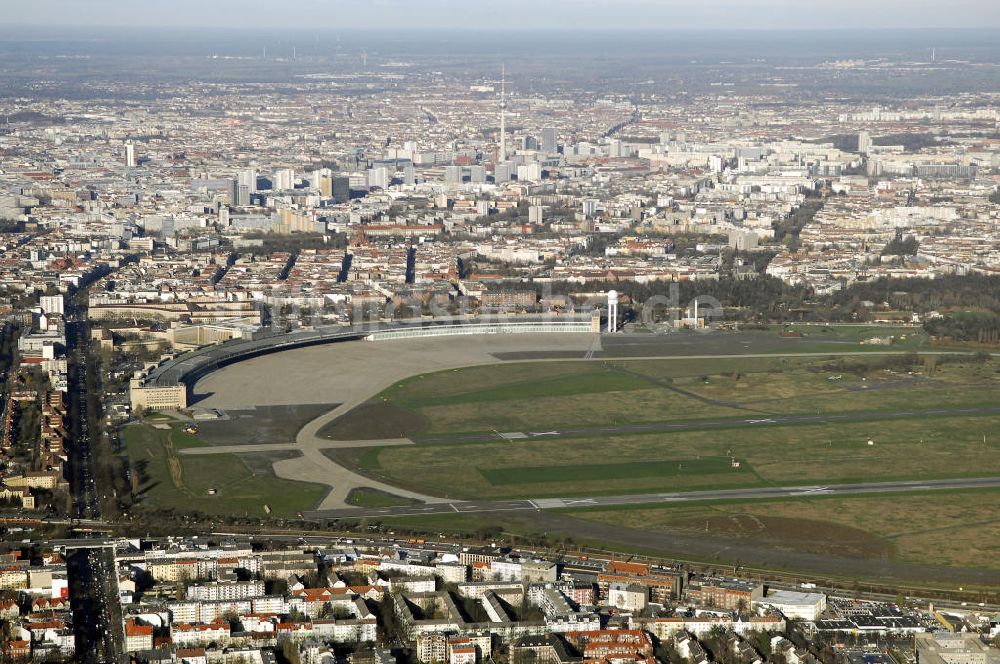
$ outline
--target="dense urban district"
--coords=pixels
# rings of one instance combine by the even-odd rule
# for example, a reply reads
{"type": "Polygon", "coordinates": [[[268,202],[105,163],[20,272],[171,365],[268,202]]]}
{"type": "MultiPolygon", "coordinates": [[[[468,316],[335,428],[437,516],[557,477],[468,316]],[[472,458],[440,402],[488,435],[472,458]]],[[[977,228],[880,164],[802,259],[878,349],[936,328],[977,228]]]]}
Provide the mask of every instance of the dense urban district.
{"type": "Polygon", "coordinates": [[[592,51],[562,35],[505,51],[492,33],[449,41],[345,35],[227,36],[209,44],[148,34],[103,40],[0,38],[0,528],[1,661],[271,664],[1000,664],[1000,307],[1000,42],[973,30],[946,48],[917,35],[763,42],[610,36],[592,51]]]}

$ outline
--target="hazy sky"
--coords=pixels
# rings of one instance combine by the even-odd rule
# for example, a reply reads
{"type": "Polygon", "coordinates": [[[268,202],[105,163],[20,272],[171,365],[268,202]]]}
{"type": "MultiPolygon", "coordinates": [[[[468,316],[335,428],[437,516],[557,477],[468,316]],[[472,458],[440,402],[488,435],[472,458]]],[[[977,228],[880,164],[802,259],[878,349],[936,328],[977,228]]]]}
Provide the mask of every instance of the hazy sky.
{"type": "Polygon", "coordinates": [[[0,13],[4,23],[26,25],[200,26],[246,28],[449,28],[453,29],[496,28],[596,29],[601,28],[848,28],[979,28],[1000,27],[1000,0],[835,0],[823,4],[798,0],[18,0],[0,0],[0,13]]]}

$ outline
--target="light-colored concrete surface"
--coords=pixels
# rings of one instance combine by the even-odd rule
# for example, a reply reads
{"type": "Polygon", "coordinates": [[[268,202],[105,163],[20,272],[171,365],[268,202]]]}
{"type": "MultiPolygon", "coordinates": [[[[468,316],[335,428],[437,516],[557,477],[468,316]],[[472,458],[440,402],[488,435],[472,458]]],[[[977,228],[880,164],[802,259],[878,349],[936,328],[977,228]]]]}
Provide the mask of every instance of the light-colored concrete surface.
{"type": "Polygon", "coordinates": [[[207,395],[192,405],[205,408],[236,409],[250,406],[361,402],[397,381],[412,375],[458,367],[497,362],[492,353],[528,351],[588,351],[598,337],[587,334],[517,334],[449,337],[433,337],[373,342],[353,341],[303,348],[257,357],[225,367],[202,378],[194,387],[194,395],[207,395]]]}
{"type": "Polygon", "coordinates": [[[278,477],[324,484],[332,488],[316,509],[327,510],[347,507],[346,498],[354,488],[367,487],[430,503],[446,502],[439,498],[406,491],[365,477],[340,466],[322,453],[323,449],[411,443],[405,439],[386,441],[333,441],[319,437],[318,432],[324,425],[349,411],[398,381],[413,375],[468,366],[497,363],[494,353],[533,351],[592,351],[600,348],[600,336],[590,334],[516,334],[449,337],[433,337],[373,342],[355,341],[292,350],[251,359],[226,367],[203,378],[194,387],[193,393],[205,396],[194,405],[202,408],[237,409],[263,405],[290,405],[316,403],[340,403],[338,407],[306,424],[299,432],[294,442],[254,445],[215,446],[185,450],[182,454],[199,455],[226,453],[246,453],[293,449],[302,451],[302,456],[275,462],[273,466],[278,477]]]}

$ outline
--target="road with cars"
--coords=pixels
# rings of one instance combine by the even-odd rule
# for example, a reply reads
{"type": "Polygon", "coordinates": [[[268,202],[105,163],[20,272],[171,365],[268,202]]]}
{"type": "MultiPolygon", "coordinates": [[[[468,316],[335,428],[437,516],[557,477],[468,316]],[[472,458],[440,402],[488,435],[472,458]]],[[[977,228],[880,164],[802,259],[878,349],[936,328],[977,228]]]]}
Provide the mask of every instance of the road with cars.
{"type": "MultiPolygon", "coordinates": [[[[80,660],[89,664],[101,662],[125,662],[124,637],[113,552],[109,549],[81,547],[73,550],[67,558],[67,569],[70,582],[70,600],[76,634],[77,652],[80,660]]],[[[67,408],[69,417],[70,482],[74,518],[98,523],[102,517],[100,497],[94,478],[93,446],[95,433],[90,430],[90,416],[87,395],[90,342],[86,308],[86,294],[73,298],[68,309],[66,336],[67,340],[68,380],[67,408]]],[[[93,533],[79,533],[86,538],[93,537],[93,533]]]]}

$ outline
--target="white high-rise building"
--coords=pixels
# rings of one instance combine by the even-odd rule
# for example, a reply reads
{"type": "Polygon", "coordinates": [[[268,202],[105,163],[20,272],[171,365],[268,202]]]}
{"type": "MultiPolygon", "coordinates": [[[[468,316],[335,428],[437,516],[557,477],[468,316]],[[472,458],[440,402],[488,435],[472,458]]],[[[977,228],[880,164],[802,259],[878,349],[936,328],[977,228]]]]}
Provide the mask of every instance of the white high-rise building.
{"type": "Polygon", "coordinates": [[[322,179],[324,177],[332,177],[333,171],[328,168],[322,168],[316,170],[310,171],[306,173],[306,178],[309,182],[309,186],[318,189],[320,188],[322,179]]]}
{"type": "Polygon", "coordinates": [[[480,184],[486,182],[486,167],[479,165],[475,165],[470,168],[470,182],[480,184]]]}
{"type": "Polygon", "coordinates": [[[45,314],[56,314],[65,315],[65,298],[62,294],[56,295],[41,296],[39,300],[40,307],[45,314]]]}
{"type": "Polygon", "coordinates": [[[445,167],[445,180],[446,184],[457,185],[462,183],[463,179],[462,167],[457,165],[450,165],[445,167]]]}
{"type": "Polygon", "coordinates": [[[257,192],[257,172],[252,169],[245,169],[237,173],[237,181],[238,185],[247,187],[248,192],[252,194],[257,192]]]}
{"type": "Polygon", "coordinates": [[[530,163],[532,164],[519,165],[517,168],[518,181],[541,181],[542,173],[541,165],[537,163],[530,163]]]}
{"type": "Polygon", "coordinates": [[[858,152],[867,156],[871,151],[872,145],[872,140],[869,133],[866,131],[861,131],[858,135],[858,152]]]}
{"type": "Polygon", "coordinates": [[[294,186],[294,171],[289,168],[283,168],[275,171],[272,183],[273,189],[281,191],[286,190],[291,190],[294,186]]]}
{"type": "Polygon", "coordinates": [[[387,167],[378,167],[367,170],[367,183],[369,188],[379,188],[383,190],[388,189],[390,179],[388,169],[387,167]]]}
{"type": "Polygon", "coordinates": [[[495,165],[494,178],[496,183],[498,184],[510,182],[512,175],[512,165],[508,162],[502,162],[495,165]]]}
{"type": "Polygon", "coordinates": [[[540,225],[544,222],[544,206],[529,206],[529,223],[540,225]]]}
{"type": "Polygon", "coordinates": [[[124,143],[124,159],[126,167],[133,168],[136,166],[135,149],[134,143],[129,142],[124,143]]]}

